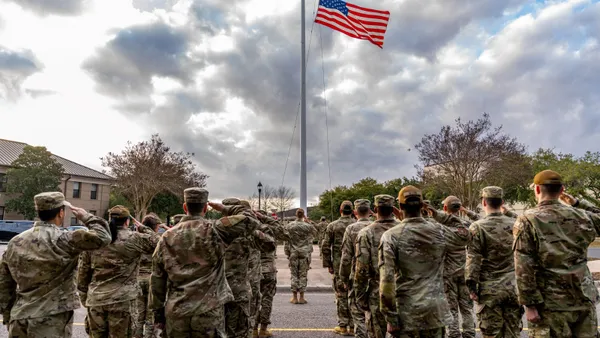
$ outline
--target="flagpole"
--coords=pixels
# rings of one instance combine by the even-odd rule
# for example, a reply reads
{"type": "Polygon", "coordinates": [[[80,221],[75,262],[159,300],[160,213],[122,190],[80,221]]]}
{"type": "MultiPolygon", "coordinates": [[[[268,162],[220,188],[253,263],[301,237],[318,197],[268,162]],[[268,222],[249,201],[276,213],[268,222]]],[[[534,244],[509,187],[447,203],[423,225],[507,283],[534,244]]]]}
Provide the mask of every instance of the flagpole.
{"type": "Polygon", "coordinates": [[[301,105],[300,128],[300,151],[301,155],[300,162],[300,207],[305,210],[305,214],[308,215],[307,208],[307,192],[306,171],[307,167],[306,158],[306,83],[305,40],[305,0],[301,0],[301,54],[302,52],[301,61],[301,105]]]}

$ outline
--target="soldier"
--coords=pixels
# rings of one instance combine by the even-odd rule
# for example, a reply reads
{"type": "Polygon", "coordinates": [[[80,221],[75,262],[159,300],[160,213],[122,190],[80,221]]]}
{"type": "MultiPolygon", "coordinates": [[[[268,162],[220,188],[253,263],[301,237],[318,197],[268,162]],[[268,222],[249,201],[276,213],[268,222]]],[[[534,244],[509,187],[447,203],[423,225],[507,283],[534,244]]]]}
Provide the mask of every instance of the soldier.
{"type": "Polygon", "coordinates": [[[365,311],[357,305],[353,284],[356,265],[355,251],[356,239],[359,231],[372,223],[367,217],[371,214],[370,201],[365,199],[359,199],[354,202],[355,213],[359,221],[352,224],[346,228],[342,243],[342,251],[340,269],[339,274],[342,282],[349,291],[348,294],[350,311],[353,319],[355,336],[358,338],[367,338],[365,322],[365,311]]]}
{"type": "MultiPolygon", "coordinates": [[[[274,295],[276,294],[277,288],[277,271],[275,261],[275,255],[276,249],[266,252],[261,252],[261,270],[262,276],[260,283],[261,302],[254,327],[253,336],[261,338],[272,337],[272,333],[267,330],[269,324],[271,324],[270,320],[274,295]]],[[[262,210],[255,214],[259,220],[263,223],[259,230],[273,237],[278,241],[285,241],[289,240],[289,235],[286,229],[282,226],[280,222],[268,216],[266,212],[262,210]]]]}
{"type": "Polygon", "coordinates": [[[110,244],[111,236],[108,224],[105,220],[87,213],[84,209],[71,206],[61,192],[45,192],[35,196],[34,201],[39,221],[35,222],[32,228],[11,239],[0,263],[0,310],[3,315],[3,323],[8,326],[9,337],[58,337],[71,338],[72,330],[74,310],[80,307],[74,282],[79,253],[100,249],[110,244]],[[76,218],[90,230],[61,231],[65,217],[65,206],[69,207],[76,218]]]}
{"type": "Polygon", "coordinates": [[[174,220],[173,226],[177,225],[179,223],[182,218],[186,216],[185,214],[178,214],[174,216],[173,217],[173,222],[174,220]]]}
{"type": "Polygon", "coordinates": [[[153,255],[153,265],[150,286],[150,307],[153,311],[155,326],[160,330],[166,325],[167,337],[174,338],[194,336],[201,337],[226,337],[224,304],[235,300],[225,276],[225,248],[239,237],[245,237],[256,230],[260,224],[254,219],[238,213],[243,210],[243,206],[225,206],[221,204],[208,203],[208,191],[200,188],[189,188],[184,191],[184,210],[187,215],[183,217],[177,227],[171,228],[163,234],[153,255]],[[213,224],[204,218],[208,205],[226,215],[213,224]]]}
{"type": "Polygon", "coordinates": [[[595,306],[600,298],[587,264],[587,251],[589,246],[600,233],[600,215],[561,204],[558,199],[564,189],[561,176],[554,171],[544,170],[534,177],[534,192],[538,205],[519,216],[513,228],[514,238],[514,251],[517,292],[520,304],[525,306],[530,337],[597,337],[597,318],[595,306]]]}
{"type": "Polygon", "coordinates": [[[461,338],[461,333],[459,327],[459,312],[462,318],[462,338],[475,338],[475,325],[473,315],[473,302],[470,298],[469,291],[466,286],[464,269],[466,261],[466,248],[470,239],[469,227],[471,223],[457,216],[460,211],[466,212],[468,216],[474,220],[478,218],[478,215],[465,209],[462,205],[461,200],[454,196],[448,196],[443,203],[444,212],[439,212],[432,207],[428,207],[434,219],[446,227],[446,254],[444,266],[445,292],[453,317],[453,321],[448,328],[448,338],[461,338]]]}
{"type": "Polygon", "coordinates": [[[394,337],[420,337],[441,338],[445,336],[445,326],[450,323],[451,318],[444,290],[443,270],[445,246],[444,229],[441,225],[432,223],[421,217],[421,210],[423,206],[421,191],[413,186],[407,186],[399,191],[398,199],[403,216],[401,223],[385,232],[382,237],[379,252],[379,263],[381,311],[387,322],[387,331],[394,337]]]}
{"type": "Polygon", "coordinates": [[[132,328],[136,322],[136,304],[137,296],[141,291],[138,285],[137,276],[140,258],[143,253],[149,254],[153,252],[159,239],[158,234],[134,220],[136,232],[129,230],[129,224],[132,219],[128,209],[120,205],[118,205],[109,210],[111,236],[112,240],[109,246],[93,252],[84,252],[80,257],[78,272],[77,286],[81,300],[88,309],[88,321],[91,338],[110,337],[132,337],[132,328]]]}
{"type": "Polygon", "coordinates": [[[582,209],[593,213],[600,214],[600,208],[596,206],[588,201],[584,200],[580,200],[565,192],[563,192],[559,197],[560,200],[566,204],[576,208],[582,209]]]}
{"type": "Polygon", "coordinates": [[[514,218],[502,214],[503,192],[502,188],[490,185],[482,190],[482,205],[487,216],[483,219],[475,222],[469,227],[472,237],[468,249],[465,272],[466,284],[470,292],[470,298],[476,302],[476,313],[479,327],[484,338],[493,337],[519,337],[522,329],[522,318],[524,311],[517,301],[513,253],[512,248],[514,218]]]}
{"type": "Polygon", "coordinates": [[[339,208],[341,217],[327,226],[321,247],[323,266],[329,270],[329,273],[333,275],[333,286],[336,296],[338,325],[334,330],[335,333],[343,335],[352,335],[354,332],[354,326],[348,303],[348,291],[344,285],[339,275],[340,269],[342,242],[346,228],[351,224],[356,222],[351,216],[353,213],[353,206],[351,201],[344,201],[339,208]]]}
{"type": "MultiPolygon", "coordinates": [[[[252,243],[251,241],[248,265],[248,275],[251,287],[252,294],[250,302],[250,310],[249,315],[250,323],[250,327],[255,327],[255,322],[258,310],[260,309],[261,295],[261,279],[262,275],[261,270],[261,249],[259,251],[260,243],[252,243]]],[[[240,205],[244,206],[247,211],[251,212],[252,216],[256,217],[255,213],[252,212],[252,208],[249,202],[245,200],[240,200],[240,205]]],[[[276,251],[276,243],[272,243],[272,251],[276,251]]],[[[271,247],[269,247],[269,251],[271,251],[271,247]]]]}
{"type": "MultiPolygon", "coordinates": [[[[325,232],[328,225],[327,221],[326,223],[326,218],[327,217],[323,216],[320,218],[320,222],[314,227],[317,229],[318,233],[315,239],[316,243],[320,246],[322,241],[324,237],[325,232]]],[[[321,253],[321,257],[322,259],[322,255],[321,253]]]]}
{"type": "Polygon", "coordinates": [[[362,310],[367,312],[367,328],[369,332],[369,337],[378,338],[385,338],[387,329],[386,320],[380,310],[379,282],[380,282],[379,270],[378,251],[380,240],[384,232],[399,224],[394,215],[394,198],[389,195],[377,195],[374,199],[377,218],[375,222],[359,231],[356,241],[356,267],[353,287],[357,303],[362,310]]]}
{"type": "Polygon", "coordinates": [[[312,240],[317,234],[315,227],[305,222],[305,215],[303,209],[296,209],[296,220],[290,223],[285,227],[289,235],[289,239],[285,245],[285,253],[288,258],[291,275],[291,289],[293,296],[289,303],[296,304],[307,304],[304,296],[307,284],[307,276],[309,265],[310,254],[312,251],[312,240]],[[297,297],[299,292],[300,298],[297,297]]]}

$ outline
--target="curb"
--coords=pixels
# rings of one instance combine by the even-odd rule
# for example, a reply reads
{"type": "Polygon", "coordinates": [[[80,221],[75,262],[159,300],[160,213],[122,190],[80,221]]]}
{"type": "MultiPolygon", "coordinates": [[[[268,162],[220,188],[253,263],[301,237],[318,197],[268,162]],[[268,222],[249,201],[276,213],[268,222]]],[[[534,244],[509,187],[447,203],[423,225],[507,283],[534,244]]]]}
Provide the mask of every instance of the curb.
{"type": "MultiPolygon", "coordinates": [[[[333,293],[333,289],[331,285],[308,285],[305,292],[320,293],[333,293]]],[[[291,285],[277,285],[277,293],[291,293],[291,285]]]]}

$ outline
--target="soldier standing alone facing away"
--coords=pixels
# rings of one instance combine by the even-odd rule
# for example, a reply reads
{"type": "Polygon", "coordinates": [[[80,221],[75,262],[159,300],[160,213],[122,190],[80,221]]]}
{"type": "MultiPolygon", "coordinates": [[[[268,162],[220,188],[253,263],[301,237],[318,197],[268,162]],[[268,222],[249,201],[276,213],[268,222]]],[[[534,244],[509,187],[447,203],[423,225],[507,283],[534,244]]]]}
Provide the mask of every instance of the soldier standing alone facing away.
{"type": "Polygon", "coordinates": [[[309,266],[309,261],[312,250],[312,241],[317,232],[313,225],[304,222],[305,216],[303,208],[296,210],[296,220],[288,224],[285,228],[289,235],[289,239],[285,245],[285,253],[288,258],[291,277],[291,289],[293,296],[290,302],[293,304],[307,304],[304,295],[307,285],[307,277],[309,266]],[[297,297],[299,292],[300,298],[297,297]]]}
{"type": "Polygon", "coordinates": [[[87,213],[84,209],[71,206],[60,192],[45,192],[35,196],[34,200],[38,216],[41,221],[36,222],[32,228],[14,237],[9,243],[0,264],[0,309],[3,315],[4,324],[8,325],[9,337],[59,337],[68,338],[72,337],[73,314],[80,306],[74,281],[79,254],[85,251],[97,250],[110,244],[111,236],[108,224],[105,220],[87,213]],[[69,206],[75,217],[87,226],[90,231],[80,230],[69,232],[61,230],[65,216],[65,206],[69,206]]]}
{"type": "Polygon", "coordinates": [[[591,274],[587,266],[587,251],[589,246],[600,233],[600,215],[561,204],[558,199],[564,189],[561,176],[554,171],[546,170],[537,174],[534,179],[534,192],[538,205],[518,218],[514,226],[514,252],[517,289],[519,303],[525,306],[530,337],[597,337],[597,316],[595,306],[600,299],[591,274]]]}
{"type": "Polygon", "coordinates": [[[354,333],[354,327],[348,303],[348,290],[344,285],[339,274],[340,270],[342,242],[346,229],[349,225],[356,222],[351,216],[353,213],[353,206],[351,201],[344,201],[340,207],[340,211],[341,217],[328,225],[322,243],[321,251],[322,253],[323,267],[328,268],[329,273],[333,275],[333,286],[336,296],[338,325],[334,330],[335,334],[350,335],[354,333]]]}
{"type": "Polygon", "coordinates": [[[479,327],[484,338],[493,337],[519,337],[522,329],[522,317],[524,312],[517,299],[513,252],[512,248],[513,240],[513,226],[516,218],[506,216],[502,214],[503,196],[502,188],[494,186],[484,187],[481,194],[483,207],[487,216],[483,219],[475,222],[470,226],[472,239],[468,247],[468,251],[465,272],[466,283],[472,300],[476,301],[476,313],[479,327]]]}

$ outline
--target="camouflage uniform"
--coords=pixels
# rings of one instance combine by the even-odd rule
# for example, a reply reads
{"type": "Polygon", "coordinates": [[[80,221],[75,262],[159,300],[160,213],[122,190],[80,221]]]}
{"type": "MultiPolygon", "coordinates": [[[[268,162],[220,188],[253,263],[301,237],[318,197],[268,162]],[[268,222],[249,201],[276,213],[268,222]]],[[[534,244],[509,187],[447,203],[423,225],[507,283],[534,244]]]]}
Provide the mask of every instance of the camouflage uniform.
{"type": "Polygon", "coordinates": [[[309,265],[310,254],[312,251],[312,243],[313,239],[316,235],[316,231],[315,227],[305,222],[301,219],[296,219],[296,220],[287,224],[285,228],[289,235],[289,239],[285,245],[285,253],[288,258],[291,277],[291,292],[305,292],[307,285],[307,276],[309,265]]]}
{"type": "MultiPolygon", "coordinates": [[[[521,306],[536,307],[541,318],[541,323],[528,323],[530,337],[597,337],[597,319],[595,306],[600,298],[587,264],[587,248],[600,234],[600,215],[563,205],[556,200],[549,200],[538,203],[537,207],[526,211],[524,215],[518,218],[513,229],[514,234],[515,266],[518,299],[521,306]]],[[[560,176],[553,171],[544,171],[535,176],[534,185],[550,184],[562,184],[560,176]]]]}
{"type": "MultiPolygon", "coordinates": [[[[356,222],[347,227],[342,242],[342,250],[340,268],[339,274],[342,282],[348,286],[349,290],[348,294],[350,310],[354,324],[355,334],[356,338],[366,338],[367,336],[365,321],[365,311],[361,308],[357,304],[353,285],[356,265],[355,250],[358,232],[367,226],[372,223],[368,218],[361,218],[356,222]]],[[[362,206],[370,207],[370,201],[363,199],[359,199],[354,202],[355,210],[362,206]]]]}
{"type": "MultiPolygon", "coordinates": [[[[385,318],[380,310],[379,283],[380,283],[378,250],[380,243],[380,239],[385,232],[399,224],[392,214],[389,219],[378,219],[373,223],[359,231],[356,240],[355,248],[356,256],[356,264],[354,281],[353,286],[357,304],[362,310],[366,311],[367,327],[370,337],[377,338],[381,338],[385,337],[387,330],[387,326],[385,318]]],[[[394,197],[387,195],[376,195],[375,200],[375,206],[394,206],[394,197]]]]}
{"type": "MultiPolygon", "coordinates": [[[[201,216],[184,216],[178,226],[167,230],[162,236],[153,255],[153,265],[150,283],[150,307],[154,312],[155,322],[160,323],[162,319],[166,319],[166,329],[168,338],[193,337],[226,338],[224,304],[234,300],[233,294],[225,276],[225,248],[237,238],[249,236],[260,224],[242,213],[231,216],[226,216],[212,223],[201,216]]],[[[208,190],[190,187],[183,192],[186,203],[208,203],[208,190]]],[[[243,208],[239,206],[226,206],[223,215],[231,215],[243,208]]]]}
{"type": "MultiPolygon", "coordinates": [[[[378,252],[379,262],[381,312],[387,322],[399,329],[390,336],[397,337],[425,337],[440,338],[445,336],[445,326],[450,324],[452,319],[447,301],[445,297],[443,271],[445,248],[445,228],[438,224],[430,222],[420,216],[412,218],[405,218],[397,225],[383,234],[378,252]]],[[[413,186],[407,186],[400,191],[398,200],[402,204],[407,204],[407,199],[414,198],[422,199],[421,191],[413,186]]]]}
{"type": "Polygon", "coordinates": [[[325,232],[328,225],[328,224],[323,218],[315,227],[317,231],[317,234],[315,240],[316,240],[318,245],[320,246],[322,241],[324,237],[325,232]]]}
{"type": "MultiPolygon", "coordinates": [[[[132,337],[132,328],[135,324],[137,317],[135,305],[137,296],[141,292],[137,282],[137,274],[140,258],[143,253],[153,253],[159,238],[158,234],[146,227],[139,227],[140,232],[134,232],[124,228],[118,229],[117,239],[107,247],[93,252],[85,252],[81,254],[79,263],[77,287],[81,299],[88,310],[88,321],[91,337],[132,337]]],[[[130,218],[129,210],[121,206],[116,206],[109,211],[110,218],[130,218]]]]}
{"type": "MultiPolygon", "coordinates": [[[[72,337],[73,311],[81,306],[76,292],[75,275],[79,253],[86,251],[97,250],[110,244],[111,236],[107,221],[87,213],[80,219],[90,230],[63,231],[56,225],[41,221],[36,222],[32,228],[14,237],[9,243],[0,264],[0,310],[3,315],[4,324],[8,324],[9,337],[72,337]]],[[[36,194],[34,201],[38,211],[57,209],[65,205],[64,195],[58,192],[36,194]]]]}
{"type": "MultiPolygon", "coordinates": [[[[349,307],[348,298],[348,291],[343,284],[339,274],[340,270],[342,242],[346,228],[351,224],[356,222],[350,215],[347,216],[343,215],[337,220],[328,225],[321,245],[322,259],[324,268],[333,268],[333,287],[336,294],[338,325],[341,328],[353,328],[353,322],[349,307]]],[[[339,210],[346,209],[352,210],[353,207],[351,201],[344,201],[339,210]]]]}
{"type": "MultiPolygon", "coordinates": [[[[440,211],[436,211],[433,216],[435,220],[445,226],[446,230],[445,241],[446,239],[446,255],[444,265],[444,274],[445,290],[453,321],[448,327],[448,334],[449,338],[460,338],[461,334],[459,326],[459,312],[462,318],[462,338],[475,338],[475,326],[473,312],[473,302],[470,298],[465,279],[466,247],[468,245],[470,238],[469,228],[470,222],[456,216],[440,211]]],[[[467,212],[470,218],[475,220],[479,218],[478,215],[472,212],[467,212]]],[[[454,203],[460,203],[460,201],[454,197],[451,196],[445,200],[448,201],[453,198],[456,199],[454,203]]]]}
{"type": "MultiPolygon", "coordinates": [[[[519,337],[522,329],[522,318],[524,311],[517,301],[513,253],[512,249],[513,237],[512,233],[515,219],[498,212],[488,214],[485,218],[474,223],[470,227],[472,238],[468,248],[465,272],[466,283],[471,292],[477,294],[476,311],[479,327],[484,337],[519,337]]],[[[482,192],[482,198],[503,198],[503,190],[498,187],[485,187],[482,192]]]]}
{"type": "Polygon", "coordinates": [[[177,225],[180,222],[182,218],[186,216],[185,214],[178,214],[174,216],[173,215],[173,219],[174,223],[173,226],[177,225]]]}

